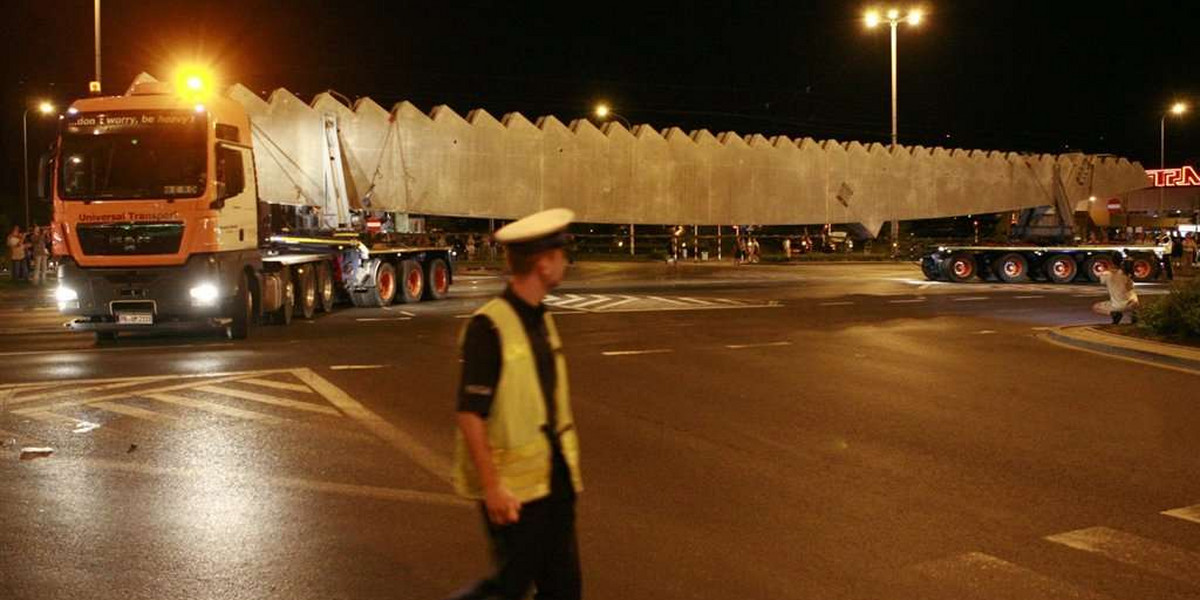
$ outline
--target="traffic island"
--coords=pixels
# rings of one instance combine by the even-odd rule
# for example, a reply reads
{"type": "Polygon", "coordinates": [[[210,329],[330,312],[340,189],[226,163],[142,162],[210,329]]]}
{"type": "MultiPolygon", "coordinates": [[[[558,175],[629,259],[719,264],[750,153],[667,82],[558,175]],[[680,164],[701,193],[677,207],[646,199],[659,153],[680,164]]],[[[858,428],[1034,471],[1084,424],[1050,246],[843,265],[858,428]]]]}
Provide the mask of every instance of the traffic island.
{"type": "Polygon", "coordinates": [[[1157,365],[1200,373],[1200,347],[1168,342],[1118,333],[1119,328],[1094,326],[1074,326],[1049,329],[1044,338],[1058,344],[1111,356],[1148,362],[1157,365]]]}

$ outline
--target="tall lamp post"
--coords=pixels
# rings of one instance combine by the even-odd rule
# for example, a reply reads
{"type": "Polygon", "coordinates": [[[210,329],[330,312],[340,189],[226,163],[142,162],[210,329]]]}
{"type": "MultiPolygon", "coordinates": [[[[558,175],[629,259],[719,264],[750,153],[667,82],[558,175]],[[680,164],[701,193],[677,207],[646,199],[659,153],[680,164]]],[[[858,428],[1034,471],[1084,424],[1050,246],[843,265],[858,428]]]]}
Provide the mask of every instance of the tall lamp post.
{"type": "MultiPolygon", "coordinates": [[[[1168,111],[1163,114],[1160,120],[1160,170],[1165,169],[1165,121],[1168,115],[1180,116],[1187,112],[1188,108],[1187,104],[1180,102],[1175,102],[1168,111]]],[[[1160,200],[1159,211],[1160,219],[1164,209],[1164,191],[1162,186],[1159,186],[1160,194],[1160,200]]]]}
{"type": "MultiPolygon", "coordinates": [[[[595,106],[594,113],[597,118],[603,120],[607,120],[610,116],[615,118],[622,122],[628,131],[632,131],[632,127],[629,121],[622,116],[612,110],[607,104],[602,103],[595,106]]],[[[630,255],[634,257],[636,248],[635,225],[631,222],[629,235],[630,247],[630,255]]],[[[633,180],[632,176],[633,170],[633,166],[631,161],[630,168],[630,185],[632,190],[633,180]]]]}
{"type": "MultiPolygon", "coordinates": [[[[901,22],[906,22],[911,26],[919,25],[923,17],[922,10],[914,9],[902,16],[900,10],[894,8],[886,11],[884,15],[875,10],[868,11],[865,16],[865,23],[868,28],[874,28],[883,22],[887,22],[890,26],[891,40],[890,48],[891,96],[891,151],[895,151],[898,142],[897,113],[897,39],[898,27],[901,22]]],[[[893,219],[891,223],[892,251],[894,257],[899,251],[899,219],[893,219]]]]}
{"type": "MultiPolygon", "coordinates": [[[[28,150],[27,119],[30,108],[27,106],[23,112],[23,163],[24,167],[23,172],[23,193],[25,217],[25,227],[27,231],[30,227],[31,223],[30,213],[28,171],[28,150]]],[[[41,115],[49,115],[54,113],[55,109],[54,105],[47,101],[38,102],[37,110],[41,115]]]]}

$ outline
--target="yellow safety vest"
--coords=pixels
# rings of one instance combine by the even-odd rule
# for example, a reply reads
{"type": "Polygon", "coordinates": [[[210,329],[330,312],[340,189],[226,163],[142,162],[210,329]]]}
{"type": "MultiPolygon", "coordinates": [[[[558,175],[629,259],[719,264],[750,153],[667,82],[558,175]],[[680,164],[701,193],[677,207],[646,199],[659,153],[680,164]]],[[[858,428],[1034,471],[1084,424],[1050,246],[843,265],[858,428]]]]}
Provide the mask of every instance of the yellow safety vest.
{"type": "MultiPolygon", "coordinates": [[[[535,356],[519,316],[507,300],[497,297],[474,313],[488,317],[498,332],[501,350],[500,375],[487,421],[487,435],[493,461],[500,483],[524,504],[550,495],[552,460],[552,448],[543,428],[548,419],[535,356]]],[[[566,365],[558,332],[550,313],[545,313],[544,319],[556,369],[555,405],[557,430],[563,455],[570,471],[571,484],[577,493],[583,490],[579,467],[579,448],[570,405],[566,365]]],[[[458,493],[468,498],[483,499],[484,492],[461,431],[456,431],[454,484],[458,493]]],[[[460,348],[465,338],[465,327],[460,338],[460,348]]]]}

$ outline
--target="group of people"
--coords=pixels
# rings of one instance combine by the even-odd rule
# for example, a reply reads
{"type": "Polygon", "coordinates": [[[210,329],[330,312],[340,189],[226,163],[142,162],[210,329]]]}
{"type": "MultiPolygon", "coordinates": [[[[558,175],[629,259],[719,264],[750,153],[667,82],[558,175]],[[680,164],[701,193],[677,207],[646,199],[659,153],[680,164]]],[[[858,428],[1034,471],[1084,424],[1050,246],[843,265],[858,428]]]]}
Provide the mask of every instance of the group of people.
{"type": "Polygon", "coordinates": [[[23,232],[20,226],[14,226],[6,240],[8,250],[10,273],[13,281],[28,281],[36,285],[41,285],[45,283],[51,252],[51,235],[49,226],[34,226],[29,232],[23,232]]]}

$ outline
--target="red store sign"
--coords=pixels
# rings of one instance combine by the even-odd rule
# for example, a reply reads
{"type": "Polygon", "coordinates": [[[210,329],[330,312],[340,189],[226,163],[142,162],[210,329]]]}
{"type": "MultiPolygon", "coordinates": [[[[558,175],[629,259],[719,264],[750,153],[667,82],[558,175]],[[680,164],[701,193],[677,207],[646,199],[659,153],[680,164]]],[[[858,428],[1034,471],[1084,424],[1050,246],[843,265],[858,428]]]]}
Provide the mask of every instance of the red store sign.
{"type": "Polygon", "coordinates": [[[1192,166],[1185,166],[1180,168],[1160,169],[1150,169],[1146,170],[1147,176],[1150,182],[1153,187],[1169,187],[1200,186],[1200,176],[1192,166]]]}

